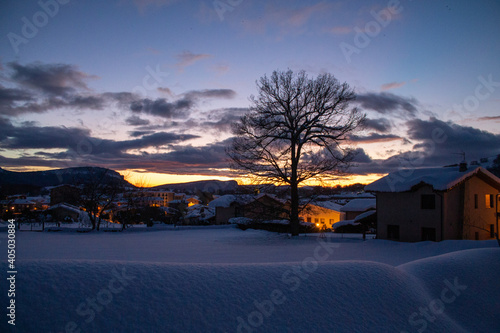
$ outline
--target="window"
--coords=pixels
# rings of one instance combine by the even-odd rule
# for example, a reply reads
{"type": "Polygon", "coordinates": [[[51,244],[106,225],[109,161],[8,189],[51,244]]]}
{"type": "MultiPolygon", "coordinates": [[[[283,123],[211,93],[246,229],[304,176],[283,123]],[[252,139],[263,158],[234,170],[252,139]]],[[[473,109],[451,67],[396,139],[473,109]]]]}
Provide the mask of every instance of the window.
{"type": "Polygon", "coordinates": [[[474,208],[477,209],[478,209],[478,194],[474,194],[474,208]]]}
{"type": "Polygon", "coordinates": [[[335,220],[334,219],[330,219],[329,222],[331,224],[335,223],[335,220]]]}
{"type": "Polygon", "coordinates": [[[424,241],[436,241],[436,229],[434,228],[422,228],[421,233],[421,240],[424,241]]]}
{"type": "Polygon", "coordinates": [[[388,225],[387,228],[387,238],[390,239],[394,240],[398,240],[400,239],[399,230],[399,225],[388,225]]]}
{"type": "Polygon", "coordinates": [[[317,218],[315,218],[315,223],[318,223],[319,221],[319,219],[317,218]]]}
{"type": "Polygon", "coordinates": [[[494,206],[494,195],[488,194],[486,194],[485,197],[486,204],[486,208],[493,208],[494,206]]]}
{"type": "Polygon", "coordinates": [[[320,218],[322,219],[320,220],[323,225],[325,223],[325,219],[324,218],[320,218]]]}
{"type": "Polygon", "coordinates": [[[435,195],[433,194],[425,194],[421,195],[421,209],[435,209],[435,195]]]}
{"type": "Polygon", "coordinates": [[[490,224],[490,238],[495,238],[495,231],[494,224],[490,224]]]}
{"type": "Polygon", "coordinates": [[[307,222],[311,223],[312,222],[312,218],[311,217],[307,217],[307,222]]]}

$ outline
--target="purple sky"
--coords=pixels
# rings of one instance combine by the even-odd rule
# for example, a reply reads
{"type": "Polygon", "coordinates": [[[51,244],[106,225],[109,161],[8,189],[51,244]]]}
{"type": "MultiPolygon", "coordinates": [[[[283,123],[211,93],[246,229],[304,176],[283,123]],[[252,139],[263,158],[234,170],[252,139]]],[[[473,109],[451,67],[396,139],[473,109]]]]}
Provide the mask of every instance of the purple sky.
{"type": "Polygon", "coordinates": [[[145,173],[153,183],[229,176],[224,148],[231,137],[230,127],[249,107],[249,96],[256,93],[255,80],[277,69],[306,70],[310,76],[328,71],[354,87],[358,96],[356,104],[368,116],[367,128],[350,139],[358,150],[357,165],[352,171],[368,180],[402,167],[438,166],[459,162],[461,150],[469,161],[500,154],[500,68],[498,58],[500,51],[500,2],[492,1],[271,1],[228,0],[214,1],[140,0],[90,1],[45,0],[37,1],[19,1],[7,0],[0,7],[0,165],[8,170],[32,170],[87,165],[93,165],[145,173]]]}

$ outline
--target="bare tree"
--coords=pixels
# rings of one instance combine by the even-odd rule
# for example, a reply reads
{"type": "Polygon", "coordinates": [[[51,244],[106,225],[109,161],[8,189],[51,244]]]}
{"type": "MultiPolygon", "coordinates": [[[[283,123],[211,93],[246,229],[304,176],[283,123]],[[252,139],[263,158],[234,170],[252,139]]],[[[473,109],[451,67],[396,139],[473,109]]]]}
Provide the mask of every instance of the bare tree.
{"type": "Polygon", "coordinates": [[[249,111],[234,127],[233,131],[236,136],[228,152],[234,167],[249,175],[265,181],[289,185],[291,197],[290,218],[291,232],[293,236],[298,235],[299,229],[299,201],[298,186],[305,181],[336,175],[345,170],[353,155],[351,150],[339,145],[364,121],[364,116],[355,108],[349,108],[349,103],[355,99],[354,92],[347,83],[340,83],[332,74],[322,74],[311,80],[303,70],[296,74],[289,70],[285,72],[275,70],[271,77],[264,76],[257,82],[258,96],[251,96],[252,106],[249,111]]]}
{"type": "Polygon", "coordinates": [[[112,175],[110,169],[95,168],[89,167],[87,170],[87,174],[81,186],[81,204],[87,212],[92,225],[92,230],[96,229],[99,230],[101,219],[100,218],[104,211],[108,209],[121,191],[123,191],[120,180],[112,175]]]}

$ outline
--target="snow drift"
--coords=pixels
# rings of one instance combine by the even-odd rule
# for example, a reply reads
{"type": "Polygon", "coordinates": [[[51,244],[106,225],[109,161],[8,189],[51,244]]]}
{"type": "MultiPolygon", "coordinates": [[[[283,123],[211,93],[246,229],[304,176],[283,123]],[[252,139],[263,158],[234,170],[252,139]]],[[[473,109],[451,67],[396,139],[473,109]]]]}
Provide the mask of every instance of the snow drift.
{"type": "MultiPolygon", "coordinates": [[[[15,332],[102,332],[361,332],[416,332],[425,326],[425,332],[487,332],[500,331],[499,312],[500,249],[492,248],[466,250],[415,261],[396,267],[374,262],[360,261],[326,262],[321,260],[329,254],[329,246],[318,246],[313,255],[300,262],[273,264],[183,264],[118,261],[64,260],[26,260],[18,263],[16,301],[17,307],[15,332]],[[426,309],[428,317],[420,313],[422,308],[426,309]],[[459,284],[454,290],[448,285],[459,284]]],[[[2,320],[0,331],[7,332],[6,321],[2,320]]],[[[3,263],[0,268],[6,273],[7,266],[3,263]]],[[[6,305],[6,295],[2,295],[2,302],[6,305]]]]}

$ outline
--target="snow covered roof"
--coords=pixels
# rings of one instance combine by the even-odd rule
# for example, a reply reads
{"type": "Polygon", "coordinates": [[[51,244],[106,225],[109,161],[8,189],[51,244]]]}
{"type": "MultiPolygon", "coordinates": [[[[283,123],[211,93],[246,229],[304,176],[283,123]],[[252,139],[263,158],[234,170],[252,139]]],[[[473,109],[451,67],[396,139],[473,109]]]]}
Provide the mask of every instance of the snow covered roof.
{"type": "Polygon", "coordinates": [[[341,207],[341,211],[344,212],[363,212],[372,209],[376,209],[376,199],[354,199],[349,202],[345,205],[341,207]]]}
{"type": "Polygon", "coordinates": [[[253,196],[249,195],[224,195],[217,198],[209,203],[208,206],[212,208],[220,207],[227,208],[231,206],[231,204],[235,203],[244,204],[248,202],[253,199],[253,196]]]}
{"type": "Polygon", "coordinates": [[[52,210],[58,208],[64,208],[68,210],[76,212],[80,212],[81,211],[79,208],[79,207],[66,203],[62,202],[52,206],[46,210],[52,210]]]}
{"type": "Polygon", "coordinates": [[[318,202],[313,202],[310,204],[315,205],[324,208],[339,212],[341,211],[342,205],[335,203],[331,201],[316,201],[318,202]]]}
{"type": "Polygon", "coordinates": [[[361,224],[354,221],[356,220],[344,220],[332,224],[332,228],[335,229],[344,226],[349,225],[353,225],[353,226],[361,224]]]}
{"type": "Polygon", "coordinates": [[[440,168],[432,168],[416,169],[400,170],[392,173],[366,186],[364,190],[374,192],[404,192],[409,191],[415,186],[421,184],[426,184],[432,186],[434,190],[445,191],[450,189],[469,178],[475,175],[484,175],[500,188],[500,179],[487,170],[482,167],[469,168],[466,172],[460,172],[458,167],[444,167],[440,168]]]}
{"type": "Polygon", "coordinates": [[[368,211],[363,213],[355,217],[354,221],[356,222],[368,217],[372,215],[376,214],[376,210],[370,210],[368,211]]]}

